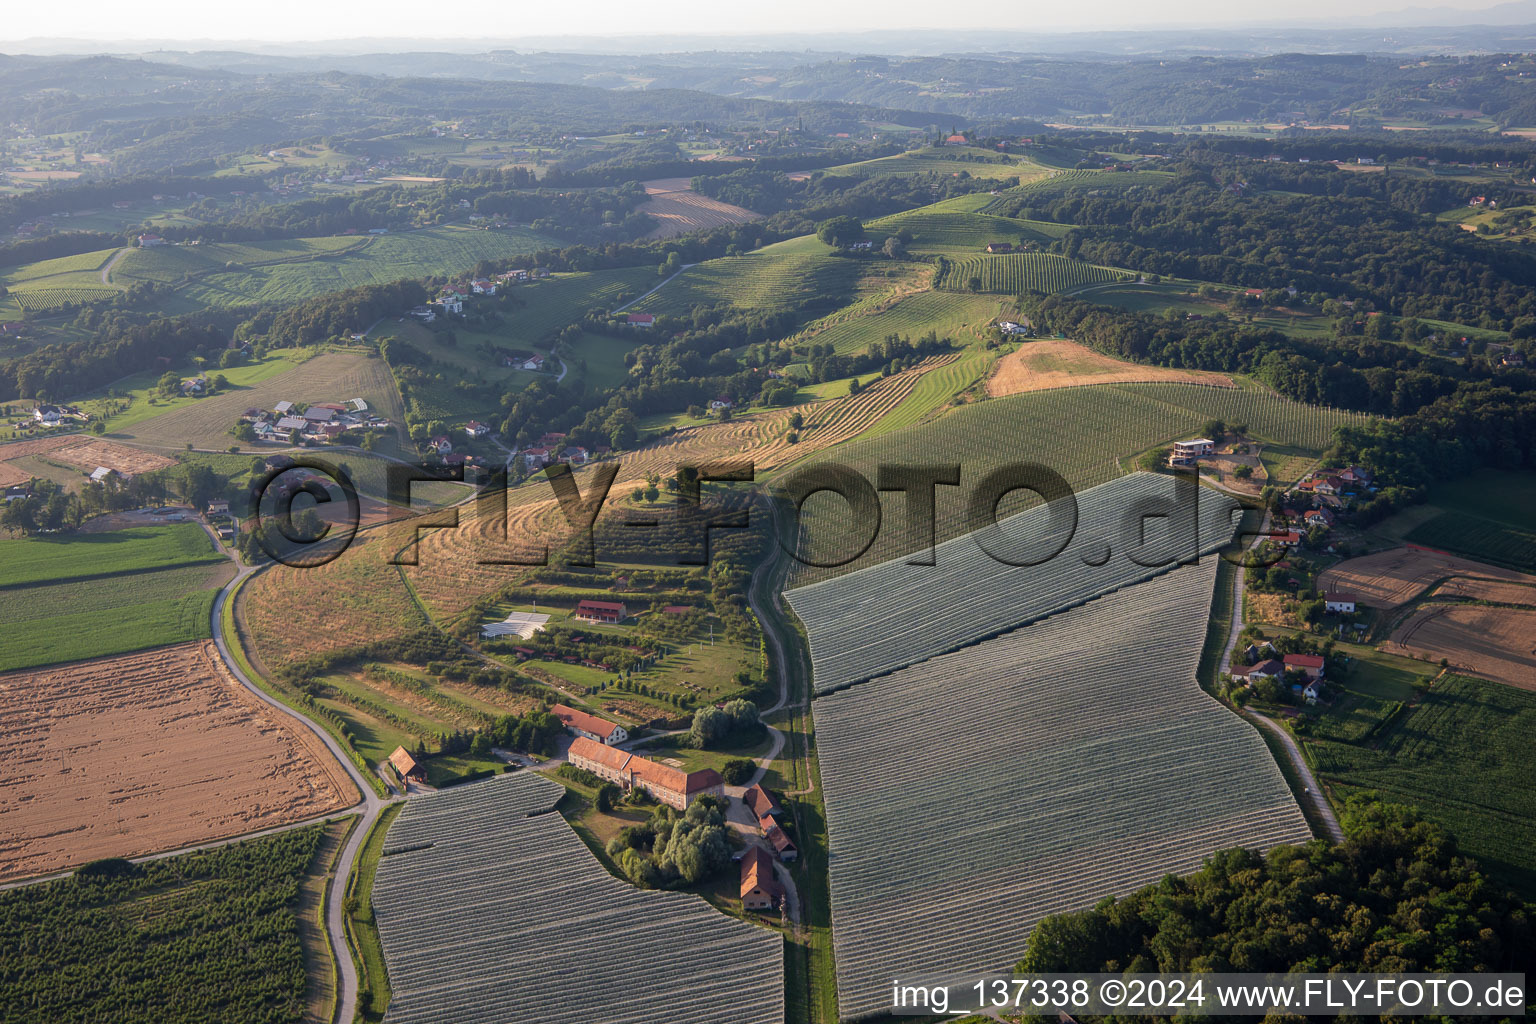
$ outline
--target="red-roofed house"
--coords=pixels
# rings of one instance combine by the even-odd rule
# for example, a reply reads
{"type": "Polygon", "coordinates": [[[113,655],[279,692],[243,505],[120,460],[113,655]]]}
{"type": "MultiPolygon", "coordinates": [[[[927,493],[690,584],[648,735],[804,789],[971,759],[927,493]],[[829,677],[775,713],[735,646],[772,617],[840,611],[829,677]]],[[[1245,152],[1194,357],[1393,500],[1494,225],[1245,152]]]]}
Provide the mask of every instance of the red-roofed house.
{"type": "Polygon", "coordinates": [[[427,778],[426,771],[403,746],[396,748],[389,758],[390,763],[404,780],[424,783],[427,778]]]}
{"type": "Polygon", "coordinates": [[[744,803],[759,820],[768,819],[772,824],[772,816],[779,814],[781,810],[779,806],[768,791],[759,784],[755,784],[744,790],[742,798],[744,803]]]}
{"type": "Polygon", "coordinates": [[[630,313],[626,315],[626,325],[632,327],[643,329],[648,329],[654,326],[655,318],[654,314],[636,313],[630,313]]]}
{"type": "Polygon", "coordinates": [[[558,703],[550,709],[551,713],[560,720],[566,729],[580,737],[584,737],[609,746],[624,742],[629,737],[626,729],[622,726],[577,709],[558,703]]]}
{"type": "Polygon", "coordinates": [[[1299,670],[1305,673],[1310,682],[1323,678],[1325,657],[1319,655],[1289,654],[1284,657],[1284,665],[1287,670],[1299,670]]]}
{"type": "Polygon", "coordinates": [[[586,621],[615,624],[627,618],[627,608],[623,602],[609,602],[585,599],[579,602],[575,610],[575,617],[586,621]]]}
{"type": "Polygon", "coordinates": [[[774,878],[772,857],[764,848],[754,845],[747,849],[741,861],[740,876],[740,893],[744,909],[751,910],[768,910],[776,908],[784,892],[774,878]]]}
{"type": "Polygon", "coordinates": [[[962,134],[953,134],[944,139],[944,145],[955,146],[964,146],[969,144],[969,140],[962,134]]]}
{"type": "Polygon", "coordinates": [[[1325,611],[1332,613],[1354,613],[1357,609],[1357,599],[1355,595],[1336,591],[1329,591],[1324,593],[1325,611]]]}

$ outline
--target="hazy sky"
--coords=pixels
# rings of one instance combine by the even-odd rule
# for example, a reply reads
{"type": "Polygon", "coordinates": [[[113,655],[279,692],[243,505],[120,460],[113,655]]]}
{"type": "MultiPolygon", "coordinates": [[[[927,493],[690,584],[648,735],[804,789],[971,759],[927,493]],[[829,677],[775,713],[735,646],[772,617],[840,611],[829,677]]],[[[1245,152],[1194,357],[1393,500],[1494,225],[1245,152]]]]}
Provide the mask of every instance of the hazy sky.
{"type": "Polygon", "coordinates": [[[1272,22],[1363,16],[1417,6],[1473,10],[1490,6],[1494,0],[1301,0],[1279,5],[1261,0],[1176,0],[1162,4],[1138,0],[1095,0],[1091,3],[1064,3],[1059,0],[969,0],[955,5],[919,0],[672,0],[646,4],[633,0],[514,0],[510,2],[423,4],[416,0],[266,0],[254,3],[230,3],[217,0],[150,0],[136,4],[113,0],[77,0],[59,5],[13,1],[0,24],[0,39],[85,38],[121,43],[139,39],[295,41],[360,38],[513,40],[529,36],[578,35],[847,31],[928,27],[1081,30],[1272,22]]]}

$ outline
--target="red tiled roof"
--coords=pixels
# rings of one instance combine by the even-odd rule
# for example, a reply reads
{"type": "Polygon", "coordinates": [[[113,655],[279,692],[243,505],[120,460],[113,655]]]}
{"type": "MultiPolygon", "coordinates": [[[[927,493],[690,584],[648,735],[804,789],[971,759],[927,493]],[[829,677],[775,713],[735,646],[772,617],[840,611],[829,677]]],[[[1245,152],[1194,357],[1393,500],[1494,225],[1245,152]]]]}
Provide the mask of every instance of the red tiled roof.
{"type": "Polygon", "coordinates": [[[796,850],[795,845],[783,830],[776,825],[766,830],[766,838],[781,855],[788,850],[796,850]]]}
{"type": "Polygon", "coordinates": [[[760,784],[754,784],[745,790],[743,794],[743,801],[756,817],[760,819],[777,812],[779,807],[768,792],[760,784]]]}
{"type": "Polygon", "coordinates": [[[782,895],[782,890],[774,877],[771,855],[760,846],[752,846],[747,849],[741,861],[740,878],[740,895],[744,898],[754,890],[759,888],[775,897],[782,895]]]}
{"type": "Polygon", "coordinates": [[[619,728],[617,724],[580,710],[558,703],[549,710],[567,727],[592,733],[605,738],[611,737],[614,731],[619,728]]]}
{"type": "Polygon", "coordinates": [[[626,604],[619,602],[610,602],[585,599],[579,602],[576,610],[579,615],[585,610],[594,611],[608,611],[623,615],[626,610],[626,604]]]}
{"type": "Polygon", "coordinates": [[[1287,667],[1308,668],[1321,669],[1324,665],[1324,656],[1300,654],[1289,654],[1284,657],[1284,662],[1287,667]]]}

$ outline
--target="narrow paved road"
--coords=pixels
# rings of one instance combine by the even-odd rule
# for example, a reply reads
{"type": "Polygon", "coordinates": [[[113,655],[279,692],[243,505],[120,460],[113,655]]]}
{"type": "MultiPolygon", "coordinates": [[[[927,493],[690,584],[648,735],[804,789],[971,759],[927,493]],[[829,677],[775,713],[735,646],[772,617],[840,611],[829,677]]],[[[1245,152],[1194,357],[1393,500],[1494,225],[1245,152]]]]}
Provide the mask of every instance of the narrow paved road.
{"type": "Polygon", "coordinates": [[[610,316],[626,310],[658,291],[688,269],[698,264],[683,264],[680,269],[643,294],[610,311],[610,316]]]}
{"type": "Polygon", "coordinates": [[[129,251],[127,247],[118,249],[102,268],[100,272],[100,276],[101,282],[105,285],[110,285],[109,276],[111,271],[122,257],[129,251]]]}
{"type": "MultiPolygon", "coordinates": [[[[1332,841],[1337,842],[1343,840],[1343,832],[1334,812],[1294,738],[1283,725],[1256,711],[1244,709],[1241,714],[1278,738],[1286,750],[1295,772],[1304,784],[1305,791],[1302,795],[1323,825],[1332,841]]],[[[1233,589],[1233,616],[1223,660],[1218,666],[1230,665],[1244,624],[1245,571],[1239,567],[1234,574],[1233,589]]],[[[1266,512],[1260,531],[1261,536],[1255,537],[1247,550],[1252,551],[1264,540],[1262,534],[1270,528],[1270,515],[1266,512]]]]}
{"type": "Polygon", "coordinates": [[[338,1024],[349,1024],[355,1018],[359,983],[356,969],[347,946],[344,923],[344,903],[351,874],[358,852],[382,809],[394,800],[382,800],[344,750],[324,729],[268,694],[246,675],[231,654],[223,626],[223,608],[241,582],[259,571],[260,567],[247,566],[240,569],[235,576],[220,592],[213,606],[212,617],[213,640],[230,673],[261,701],[294,719],[320,739],[352,778],[362,799],[346,813],[358,813],[361,817],[340,854],[327,896],[326,926],[337,977],[336,1012],[334,1019],[338,1024]]]}

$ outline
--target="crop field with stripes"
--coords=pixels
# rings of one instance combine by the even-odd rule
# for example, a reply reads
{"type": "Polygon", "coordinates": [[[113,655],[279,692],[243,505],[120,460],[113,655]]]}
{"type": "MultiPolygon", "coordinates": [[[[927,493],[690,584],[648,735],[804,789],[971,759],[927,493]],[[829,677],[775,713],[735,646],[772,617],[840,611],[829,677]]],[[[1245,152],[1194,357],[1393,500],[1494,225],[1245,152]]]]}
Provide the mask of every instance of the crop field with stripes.
{"type": "Polygon", "coordinates": [[[774,931],[721,915],[697,895],[639,889],[610,875],[554,808],[565,788],[526,771],[410,800],[389,830],[373,890],[373,904],[393,993],[385,1024],[780,1024],[784,1019],[783,939],[774,931]]]}
{"type": "Polygon", "coordinates": [[[976,256],[942,264],[935,281],[936,288],[955,291],[976,291],[1017,295],[1033,292],[1062,292],[1086,286],[1135,279],[1129,272],[1095,265],[1061,256],[1034,252],[976,256]]]}
{"type": "MultiPolygon", "coordinates": [[[[1210,611],[1217,562],[1208,556],[1200,565],[1180,568],[993,639],[815,699],[817,745],[826,803],[834,950],[841,1018],[880,1014],[889,1007],[893,963],[935,978],[1009,972],[1035,924],[1048,914],[1089,908],[1100,900],[1195,868],[1215,850],[1305,842],[1311,833],[1274,760],[1254,730],[1202,692],[1195,678],[1210,611]]],[[[1008,607],[1021,597],[1007,576],[993,575],[974,580],[968,604],[1008,607]]],[[[914,619],[935,610],[930,601],[911,608],[914,619]]]]}
{"type": "MultiPolygon", "coordinates": [[[[966,532],[961,491],[1005,463],[1028,461],[1046,465],[1079,490],[1122,476],[1121,460],[1153,447],[1196,434],[1212,417],[1247,426],[1250,437],[1318,452],[1329,443],[1335,426],[1366,421],[1360,415],[1298,404],[1266,391],[1181,384],[1121,384],[1046,390],[962,405],[911,430],[870,434],[838,448],[835,460],[874,478],[878,464],[911,462],[915,451],[926,461],[959,464],[964,487],[936,489],[938,539],[942,541],[966,532]]],[[[920,542],[908,533],[897,495],[887,495],[879,534],[867,552],[845,566],[830,570],[797,565],[792,580],[796,586],[892,559],[916,549],[920,542]]],[[[832,495],[815,495],[804,504],[801,523],[827,561],[857,542],[848,522],[847,503],[832,495]]]]}
{"type": "Polygon", "coordinates": [[[1456,834],[1460,848],[1505,883],[1536,893],[1536,765],[1529,756],[1529,738],[1536,730],[1536,695],[1494,682],[1447,674],[1439,677],[1417,707],[1393,717],[1389,728],[1365,745],[1328,742],[1308,744],[1321,773],[1335,784],[1379,792],[1384,799],[1414,805],[1456,834]]]}

